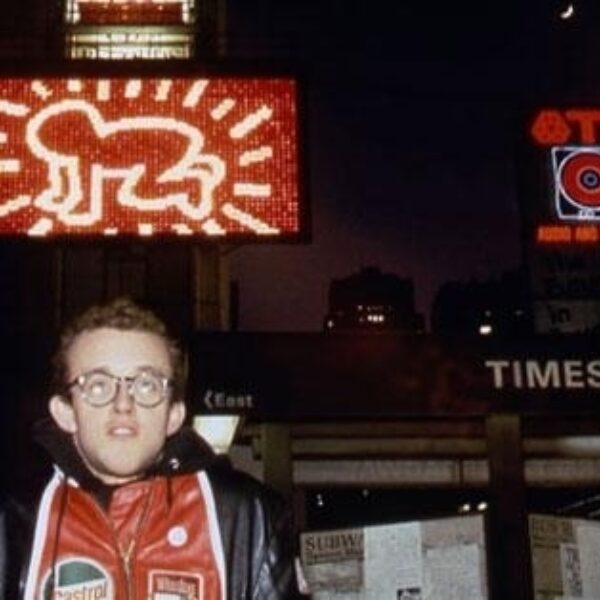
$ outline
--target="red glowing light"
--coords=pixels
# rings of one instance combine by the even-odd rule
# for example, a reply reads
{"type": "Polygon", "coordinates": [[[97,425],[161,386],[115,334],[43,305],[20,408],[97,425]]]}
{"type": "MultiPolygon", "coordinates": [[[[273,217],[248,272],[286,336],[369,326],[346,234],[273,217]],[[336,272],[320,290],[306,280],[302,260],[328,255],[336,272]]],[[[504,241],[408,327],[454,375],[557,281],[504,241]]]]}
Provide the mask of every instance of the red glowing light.
{"type": "Polygon", "coordinates": [[[68,13],[72,18],[72,22],[81,25],[170,25],[184,24],[189,22],[189,0],[72,0],[68,13]]]}
{"type": "Polygon", "coordinates": [[[541,245],[550,245],[557,244],[566,245],[597,244],[600,240],[600,230],[598,226],[594,225],[550,225],[541,225],[537,227],[536,234],[536,242],[541,245]]]}
{"type": "Polygon", "coordinates": [[[570,136],[571,130],[561,115],[559,111],[555,110],[542,110],[537,115],[532,126],[531,131],[533,137],[535,141],[542,145],[546,145],[563,144],[567,142],[570,136]]]}
{"type": "Polygon", "coordinates": [[[566,225],[542,225],[537,228],[536,241],[541,244],[564,243],[570,243],[572,240],[572,230],[570,226],[566,225]]]}
{"type": "Polygon", "coordinates": [[[575,242],[584,243],[597,243],[600,238],[598,227],[594,225],[581,225],[575,227],[574,238],[575,242]]]}
{"type": "Polygon", "coordinates": [[[298,190],[296,85],[293,79],[211,78],[126,79],[122,78],[44,79],[17,78],[0,80],[0,235],[60,235],[71,234],[90,235],[188,235],[223,238],[239,235],[277,238],[302,233],[298,190]]]}
{"type": "Polygon", "coordinates": [[[534,119],[530,131],[533,139],[538,145],[545,146],[563,145],[567,143],[586,145],[592,145],[600,143],[600,110],[592,109],[572,109],[567,110],[547,109],[539,110],[534,119]]]}

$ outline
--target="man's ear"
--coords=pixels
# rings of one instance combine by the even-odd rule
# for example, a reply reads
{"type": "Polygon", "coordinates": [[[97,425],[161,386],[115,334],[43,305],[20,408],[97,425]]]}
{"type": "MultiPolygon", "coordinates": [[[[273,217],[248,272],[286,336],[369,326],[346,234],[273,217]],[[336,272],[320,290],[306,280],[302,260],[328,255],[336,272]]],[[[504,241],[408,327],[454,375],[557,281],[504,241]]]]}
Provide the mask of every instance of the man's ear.
{"type": "Polygon", "coordinates": [[[175,433],[179,430],[183,423],[185,419],[186,413],[186,407],[184,401],[176,401],[169,406],[169,410],[167,426],[167,435],[171,435],[175,433]]]}
{"type": "Polygon", "coordinates": [[[63,397],[59,395],[53,395],[48,404],[49,411],[53,419],[60,429],[70,434],[77,432],[77,427],[74,410],[72,404],[63,397]]]}

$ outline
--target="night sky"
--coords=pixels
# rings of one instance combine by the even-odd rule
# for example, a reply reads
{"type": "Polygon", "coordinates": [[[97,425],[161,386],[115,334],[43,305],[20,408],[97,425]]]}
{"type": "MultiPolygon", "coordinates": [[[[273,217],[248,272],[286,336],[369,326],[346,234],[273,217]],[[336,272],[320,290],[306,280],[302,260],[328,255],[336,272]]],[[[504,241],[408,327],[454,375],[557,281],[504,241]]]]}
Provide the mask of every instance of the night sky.
{"type": "MultiPolygon", "coordinates": [[[[272,58],[297,66],[305,81],[307,194],[310,203],[312,238],[308,244],[250,244],[228,248],[232,277],[240,285],[240,329],[319,331],[326,313],[328,284],[332,278],[345,277],[368,265],[414,280],[418,310],[427,315],[436,292],[445,281],[491,278],[520,263],[522,251],[514,145],[522,109],[565,100],[581,105],[600,101],[598,78],[600,71],[600,3],[596,0],[573,0],[574,14],[570,19],[560,19],[569,5],[569,0],[431,1],[349,0],[227,0],[227,57],[254,61],[260,70],[272,58]]],[[[31,19],[33,0],[10,4],[0,26],[0,30],[22,29],[31,19]]]]}
{"type": "Polygon", "coordinates": [[[298,64],[306,78],[308,191],[312,216],[312,242],[306,245],[248,245],[232,249],[231,276],[241,284],[240,328],[246,330],[320,330],[327,307],[328,284],[331,278],[347,276],[368,265],[415,280],[417,308],[427,315],[437,288],[446,281],[492,278],[521,261],[521,234],[515,175],[514,143],[520,111],[527,106],[553,103],[557,98],[590,98],[590,75],[596,67],[589,55],[598,11],[591,3],[575,3],[575,15],[566,21],[559,17],[569,3],[548,1],[464,2],[315,1],[229,0],[229,53],[231,57],[278,58],[298,64]]]}

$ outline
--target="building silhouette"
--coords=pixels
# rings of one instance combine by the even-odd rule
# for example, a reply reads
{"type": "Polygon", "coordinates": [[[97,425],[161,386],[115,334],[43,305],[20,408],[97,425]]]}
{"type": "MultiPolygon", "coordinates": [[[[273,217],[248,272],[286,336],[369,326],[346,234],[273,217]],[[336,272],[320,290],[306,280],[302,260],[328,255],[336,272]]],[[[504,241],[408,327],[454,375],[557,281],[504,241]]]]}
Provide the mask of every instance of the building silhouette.
{"type": "Polygon", "coordinates": [[[345,278],[333,279],[330,284],[328,298],[328,311],[324,321],[324,331],[375,331],[424,332],[424,317],[415,310],[414,285],[411,279],[383,273],[377,267],[367,267],[345,278]]]}
{"type": "Polygon", "coordinates": [[[466,282],[452,281],[445,283],[438,291],[434,299],[431,312],[431,331],[435,334],[445,336],[468,336],[491,335],[498,337],[512,337],[532,334],[532,314],[528,283],[523,269],[519,268],[503,272],[499,277],[482,280],[471,280],[466,282]]]}

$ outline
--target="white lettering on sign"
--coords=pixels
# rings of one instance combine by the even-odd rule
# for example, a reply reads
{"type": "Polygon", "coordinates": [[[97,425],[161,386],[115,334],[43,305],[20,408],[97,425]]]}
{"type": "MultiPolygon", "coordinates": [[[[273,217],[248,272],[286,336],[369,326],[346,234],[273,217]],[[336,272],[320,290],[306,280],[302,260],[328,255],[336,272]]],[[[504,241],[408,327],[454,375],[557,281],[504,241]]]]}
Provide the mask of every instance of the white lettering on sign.
{"type": "Polygon", "coordinates": [[[204,393],[203,402],[206,407],[212,410],[217,409],[238,409],[249,410],[254,408],[254,397],[250,394],[230,394],[220,391],[208,390],[204,393]]]}
{"type": "Polygon", "coordinates": [[[496,359],[484,361],[485,367],[491,370],[493,380],[493,384],[496,389],[514,388],[521,389],[569,389],[600,388],[600,359],[588,360],[518,360],[496,359]]]}

